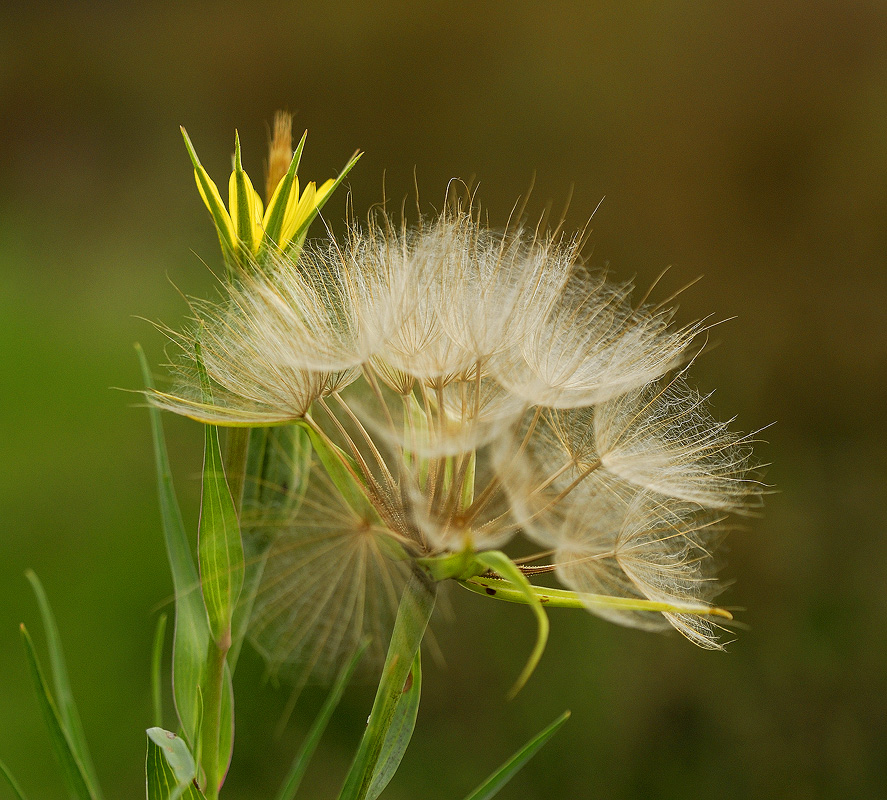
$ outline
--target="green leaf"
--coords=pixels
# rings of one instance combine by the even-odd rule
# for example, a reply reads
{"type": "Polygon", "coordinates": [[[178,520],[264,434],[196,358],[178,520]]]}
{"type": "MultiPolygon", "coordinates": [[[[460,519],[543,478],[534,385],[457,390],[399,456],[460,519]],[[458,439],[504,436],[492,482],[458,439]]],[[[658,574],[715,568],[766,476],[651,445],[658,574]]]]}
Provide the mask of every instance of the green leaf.
{"type": "Polygon", "coordinates": [[[65,732],[77,758],[82,766],[91,790],[96,797],[101,797],[101,792],[78,711],[72,693],[57,624],[41,582],[33,570],[27,570],[25,574],[32,587],[37,599],[47,640],[55,700],[65,732]]]}
{"type": "MultiPolygon", "coordinates": [[[[218,427],[205,424],[205,447],[201,507],[198,534],[198,553],[202,591],[212,637],[216,642],[224,645],[226,652],[230,645],[232,617],[242,588],[244,575],[244,557],[238,517],[223,469],[218,427]]],[[[199,344],[195,344],[196,358],[205,402],[212,402],[210,385],[202,364],[199,344]]]]}
{"type": "Polygon", "coordinates": [[[13,792],[18,800],[28,800],[24,794],[24,793],[10,771],[1,759],[0,761],[0,771],[6,779],[13,792]]]}
{"type": "Polygon", "coordinates": [[[157,726],[162,726],[163,720],[162,697],[162,658],[167,619],[167,615],[163,612],[158,619],[152,650],[151,675],[153,718],[157,726]]]}
{"type": "Polygon", "coordinates": [[[234,747],[234,698],[232,673],[227,662],[224,667],[223,690],[221,701],[221,711],[219,737],[218,781],[221,787],[230,766],[234,747]]]}
{"type": "Polygon", "coordinates": [[[508,556],[499,551],[488,551],[477,554],[477,561],[512,583],[514,587],[522,593],[536,616],[538,625],[537,641],[525,667],[508,696],[513,698],[523,687],[535,669],[544,651],[548,636],[549,628],[549,622],[539,598],[534,591],[526,577],[508,556]]]}
{"type": "Polygon", "coordinates": [[[296,756],[288,774],[275,800],[293,800],[326,727],[346,688],[360,659],[368,647],[369,641],[365,641],[340,672],[330,692],[296,756]]]}
{"type": "MultiPolygon", "coordinates": [[[[205,661],[210,635],[206,611],[199,588],[200,582],[177,500],[164,439],[161,417],[158,409],[151,407],[149,411],[151,420],[162,527],[175,593],[175,625],[173,651],[173,692],[176,709],[185,737],[192,747],[196,744],[198,732],[199,687],[205,684],[205,661]]],[[[147,360],[140,346],[136,345],[146,388],[154,388],[147,360]]]]}
{"type": "Polygon", "coordinates": [[[147,800],[177,800],[182,797],[186,800],[204,800],[204,795],[195,787],[196,764],[184,740],[174,734],[156,726],[146,731],[148,739],[146,761],[146,778],[147,800]]]}
{"type": "Polygon", "coordinates": [[[340,800],[362,800],[366,798],[379,764],[379,759],[396,715],[397,706],[405,697],[404,688],[423,637],[434,606],[437,587],[422,574],[413,573],[402,595],[383,671],[367,726],[340,795],[340,800]]]}
{"type": "Polygon", "coordinates": [[[198,550],[202,590],[212,636],[216,642],[229,640],[234,609],[242,589],[244,573],[244,559],[238,519],[222,466],[218,430],[215,426],[205,425],[205,451],[201,508],[198,537],[198,550]]]}
{"type": "Polygon", "coordinates": [[[562,715],[527,743],[497,770],[464,799],[467,800],[487,800],[495,796],[498,792],[535,754],[557,731],[566,721],[570,715],[570,711],[565,711],[562,715]]]}
{"type": "Polygon", "coordinates": [[[34,649],[33,643],[24,625],[20,626],[28,663],[39,705],[49,732],[53,749],[63,771],[63,775],[71,797],[75,800],[99,800],[99,796],[91,789],[87,774],[66,731],[61,715],[45,679],[34,649]]]}
{"type": "Polygon", "coordinates": [[[413,680],[408,679],[403,695],[397,704],[392,722],[382,747],[378,761],[367,796],[367,800],[375,800],[382,792],[388,784],[398,768],[410,741],[416,723],[421,693],[421,648],[416,653],[410,675],[413,680]]]}

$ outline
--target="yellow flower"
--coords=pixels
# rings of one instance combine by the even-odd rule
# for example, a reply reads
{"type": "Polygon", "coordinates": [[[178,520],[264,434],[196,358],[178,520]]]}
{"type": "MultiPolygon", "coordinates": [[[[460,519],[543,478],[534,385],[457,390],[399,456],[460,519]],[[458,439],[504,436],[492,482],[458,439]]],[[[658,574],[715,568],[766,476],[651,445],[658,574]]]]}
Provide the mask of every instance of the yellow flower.
{"type": "Polygon", "coordinates": [[[200,194],[214,221],[226,259],[242,264],[246,261],[258,259],[272,245],[274,250],[283,252],[300,247],[309,226],[328,199],[360,157],[361,153],[355,153],[337,178],[327,180],[318,188],[314,182],[309,182],[300,196],[297,170],[307,134],[303,135],[291,159],[289,168],[276,185],[266,210],[247,173],[242,168],[239,136],[235,136],[234,168],[229,179],[229,196],[227,210],[222,200],[218,188],[201,164],[185,129],[181,128],[194,168],[195,180],[200,194]]]}

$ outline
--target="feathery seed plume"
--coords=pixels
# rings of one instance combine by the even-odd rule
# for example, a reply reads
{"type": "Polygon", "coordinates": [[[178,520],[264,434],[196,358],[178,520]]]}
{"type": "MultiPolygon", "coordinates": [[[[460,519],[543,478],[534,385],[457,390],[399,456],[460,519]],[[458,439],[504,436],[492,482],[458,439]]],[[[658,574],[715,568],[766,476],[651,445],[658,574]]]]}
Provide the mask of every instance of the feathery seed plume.
{"type": "Polygon", "coordinates": [[[412,569],[470,584],[488,571],[475,557],[522,534],[550,549],[551,565],[521,568],[526,574],[553,570],[574,601],[615,622],[646,628],[673,627],[702,647],[719,648],[713,616],[730,617],[711,603],[716,591],[710,555],[726,511],[746,509],[760,498],[760,486],[752,480],[749,440],[710,418],[704,397],[687,385],[681,365],[700,325],[674,326],[670,310],[631,305],[631,286],[613,284],[582,261],[577,238],[487,228],[473,211],[454,204],[436,218],[411,229],[378,215],[363,229],[353,225],[343,243],[322,242],[287,250],[282,236],[273,252],[248,241],[251,258],[236,262],[219,301],[193,303],[194,323],[173,339],[182,349],[172,390],[149,395],[156,405],[210,424],[236,426],[295,425],[309,437],[313,465],[298,487],[305,498],[282,515],[259,504],[244,519],[269,542],[254,618],[254,637],[274,665],[293,661],[327,674],[364,638],[389,622],[404,580],[412,569]],[[211,403],[199,384],[199,366],[212,384],[211,403]]]}

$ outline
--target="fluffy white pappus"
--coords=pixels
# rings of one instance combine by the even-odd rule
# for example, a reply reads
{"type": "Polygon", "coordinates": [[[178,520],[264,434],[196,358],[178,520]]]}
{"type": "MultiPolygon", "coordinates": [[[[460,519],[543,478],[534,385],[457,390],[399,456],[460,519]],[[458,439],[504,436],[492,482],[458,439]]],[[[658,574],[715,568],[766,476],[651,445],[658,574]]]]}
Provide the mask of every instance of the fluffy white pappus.
{"type": "MultiPolygon", "coordinates": [[[[599,519],[609,519],[622,513],[633,491],[601,469],[598,461],[579,461],[563,447],[557,431],[552,427],[550,414],[537,409],[526,412],[521,424],[514,429],[510,437],[503,437],[492,447],[497,473],[509,496],[513,512],[523,531],[536,542],[548,548],[559,548],[573,535],[583,535],[571,519],[577,507],[583,508],[581,513],[599,519]]],[[[585,431],[576,429],[575,438],[581,437],[585,431]]]]}
{"type": "Polygon", "coordinates": [[[675,329],[670,326],[672,312],[632,307],[630,303],[631,286],[611,284],[577,264],[564,291],[547,309],[544,318],[530,328],[519,343],[520,357],[495,363],[495,374],[508,388],[529,402],[556,408],[574,408],[600,403],[657,379],[675,365],[700,329],[696,324],[675,329]]]}
{"type": "Polygon", "coordinates": [[[720,649],[716,626],[705,612],[717,590],[709,547],[719,537],[718,520],[696,506],[640,492],[619,512],[614,508],[602,516],[594,515],[596,501],[585,512],[580,502],[573,502],[565,523],[573,529],[555,554],[558,578],[575,591],[629,598],[639,598],[668,605],[671,610],[663,612],[629,610],[588,603],[589,610],[619,623],[641,628],[661,628],[669,624],[696,644],[707,649],[720,649]]]}
{"type": "MultiPolygon", "coordinates": [[[[249,635],[274,670],[288,672],[301,683],[311,678],[327,683],[346,660],[368,636],[374,663],[382,661],[409,567],[393,533],[376,519],[360,517],[342,498],[319,467],[312,470],[307,493],[296,514],[287,520],[272,518],[263,535],[273,537],[264,557],[264,568],[256,598],[249,635]]],[[[262,533],[261,519],[252,519],[253,530],[262,533]]]]}
{"type": "Polygon", "coordinates": [[[276,340],[275,356],[301,368],[319,371],[339,371],[356,367],[369,358],[394,322],[388,321],[397,311],[397,287],[392,286],[387,276],[377,273],[373,265],[354,260],[353,253],[330,244],[327,248],[312,244],[304,248],[296,261],[281,255],[262,271],[255,270],[230,286],[229,314],[235,320],[242,316],[248,318],[255,337],[266,343],[276,340]],[[368,306],[375,313],[367,313],[368,306]],[[384,315],[377,309],[385,309],[384,315]]]}
{"type": "Polygon", "coordinates": [[[274,425],[300,419],[318,398],[345,385],[354,379],[354,373],[349,371],[334,373],[307,370],[273,357],[280,341],[263,340],[251,325],[248,316],[233,320],[225,308],[207,302],[193,305],[198,316],[193,327],[184,333],[168,333],[181,350],[181,355],[170,365],[173,388],[169,391],[150,391],[146,394],[152,404],[206,423],[233,426],[274,425]],[[209,381],[210,399],[201,383],[199,363],[209,381]]]}
{"type": "Polygon", "coordinates": [[[352,234],[353,249],[361,254],[362,260],[379,265],[379,270],[397,275],[402,293],[398,306],[400,310],[399,319],[375,356],[393,369],[419,380],[439,383],[470,368],[475,360],[473,353],[448,335],[443,325],[442,312],[451,300],[446,294],[445,277],[466,254],[466,233],[451,225],[444,217],[417,230],[396,229],[385,217],[386,226],[373,226],[366,234],[355,230],[352,234]]]}
{"type": "Polygon", "coordinates": [[[449,221],[449,232],[462,243],[462,254],[450,262],[440,278],[446,301],[440,309],[446,333],[481,364],[511,351],[543,320],[548,310],[563,291],[575,260],[578,243],[528,236],[522,229],[494,231],[481,227],[470,215],[460,214],[449,221]]]}
{"type": "Polygon", "coordinates": [[[588,602],[588,610],[609,620],[634,627],[659,629],[672,626],[702,647],[718,647],[714,627],[706,614],[709,599],[715,594],[714,565],[709,548],[720,536],[719,521],[697,504],[663,496],[631,482],[606,468],[599,456],[594,438],[593,408],[574,411],[528,412],[515,437],[519,444],[502,450],[499,459],[500,477],[508,491],[513,514],[525,533],[534,541],[553,551],[558,579],[573,590],[585,593],[668,604],[669,612],[629,609],[616,603],[588,602]]]}
{"type": "Polygon", "coordinates": [[[715,421],[707,409],[707,398],[688,386],[680,375],[667,382],[659,382],[627,393],[595,407],[593,414],[594,439],[599,456],[605,468],[628,482],[665,495],[715,509],[740,510],[760,502],[761,485],[749,477],[752,449],[747,437],[729,430],[727,424],[715,421]]]}

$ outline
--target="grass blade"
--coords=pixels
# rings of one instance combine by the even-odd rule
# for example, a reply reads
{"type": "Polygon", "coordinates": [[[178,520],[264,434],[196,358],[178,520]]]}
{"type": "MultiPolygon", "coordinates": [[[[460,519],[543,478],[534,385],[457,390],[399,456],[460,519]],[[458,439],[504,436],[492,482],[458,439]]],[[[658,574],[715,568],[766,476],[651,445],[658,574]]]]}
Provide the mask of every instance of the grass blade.
{"type": "Polygon", "coordinates": [[[92,790],[86,772],[78,757],[66,731],[62,718],[42,671],[31,639],[24,625],[20,626],[28,663],[35,690],[54,751],[63,771],[63,775],[69,791],[74,800],[100,800],[92,790]]]}
{"type": "Polygon", "coordinates": [[[6,779],[13,792],[18,800],[27,800],[27,799],[19,785],[3,761],[0,761],[0,772],[6,779]]]}
{"type": "Polygon", "coordinates": [[[403,695],[396,707],[394,716],[383,745],[367,796],[367,800],[375,800],[387,786],[398,768],[410,741],[416,723],[421,693],[421,649],[416,652],[410,676],[413,680],[408,680],[403,695]]]}
{"type": "Polygon", "coordinates": [[[163,612],[158,620],[153,643],[151,667],[151,681],[153,717],[156,727],[161,727],[163,723],[162,692],[162,659],[167,619],[167,615],[163,612]]]}
{"type": "Polygon", "coordinates": [[[184,740],[161,728],[156,727],[147,730],[146,779],[147,800],[204,800],[204,795],[195,787],[196,764],[184,740]]]}
{"type": "Polygon", "coordinates": [[[487,800],[497,794],[508,782],[535,754],[557,731],[566,721],[570,715],[570,711],[565,711],[562,715],[527,743],[497,770],[464,799],[467,800],[487,800]]]}
{"type": "MultiPolygon", "coordinates": [[[[210,635],[206,612],[199,588],[199,578],[177,500],[164,439],[161,417],[158,409],[151,407],[149,411],[151,422],[163,533],[175,591],[175,626],[173,650],[173,692],[176,709],[185,736],[192,747],[197,743],[199,703],[198,691],[205,681],[205,661],[210,635]]],[[[146,388],[154,388],[147,360],[141,348],[137,344],[136,349],[139,357],[146,388]]]]}
{"type": "Polygon", "coordinates": [[[338,800],[364,800],[372,782],[386,738],[394,720],[398,704],[404,697],[404,687],[423,637],[434,606],[436,595],[436,585],[428,582],[424,575],[413,573],[401,599],[385,663],[368,724],[338,800]]]}
{"type": "Polygon", "coordinates": [[[330,692],[295,758],[288,774],[275,800],[293,800],[312,757],[329,721],[337,706],[345,689],[349,682],[360,659],[363,655],[369,643],[368,641],[363,644],[340,672],[330,692]]]}
{"type": "Polygon", "coordinates": [[[65,733],[76,756],[84,771],[92,793],[98,798],[102,797],[80,718],[71,689],[58,628],[44,589],[37,575],[31,570],[27,570],[25,574],[32,587],[37,599],[46,636],[55,701],[65,733]]]}

